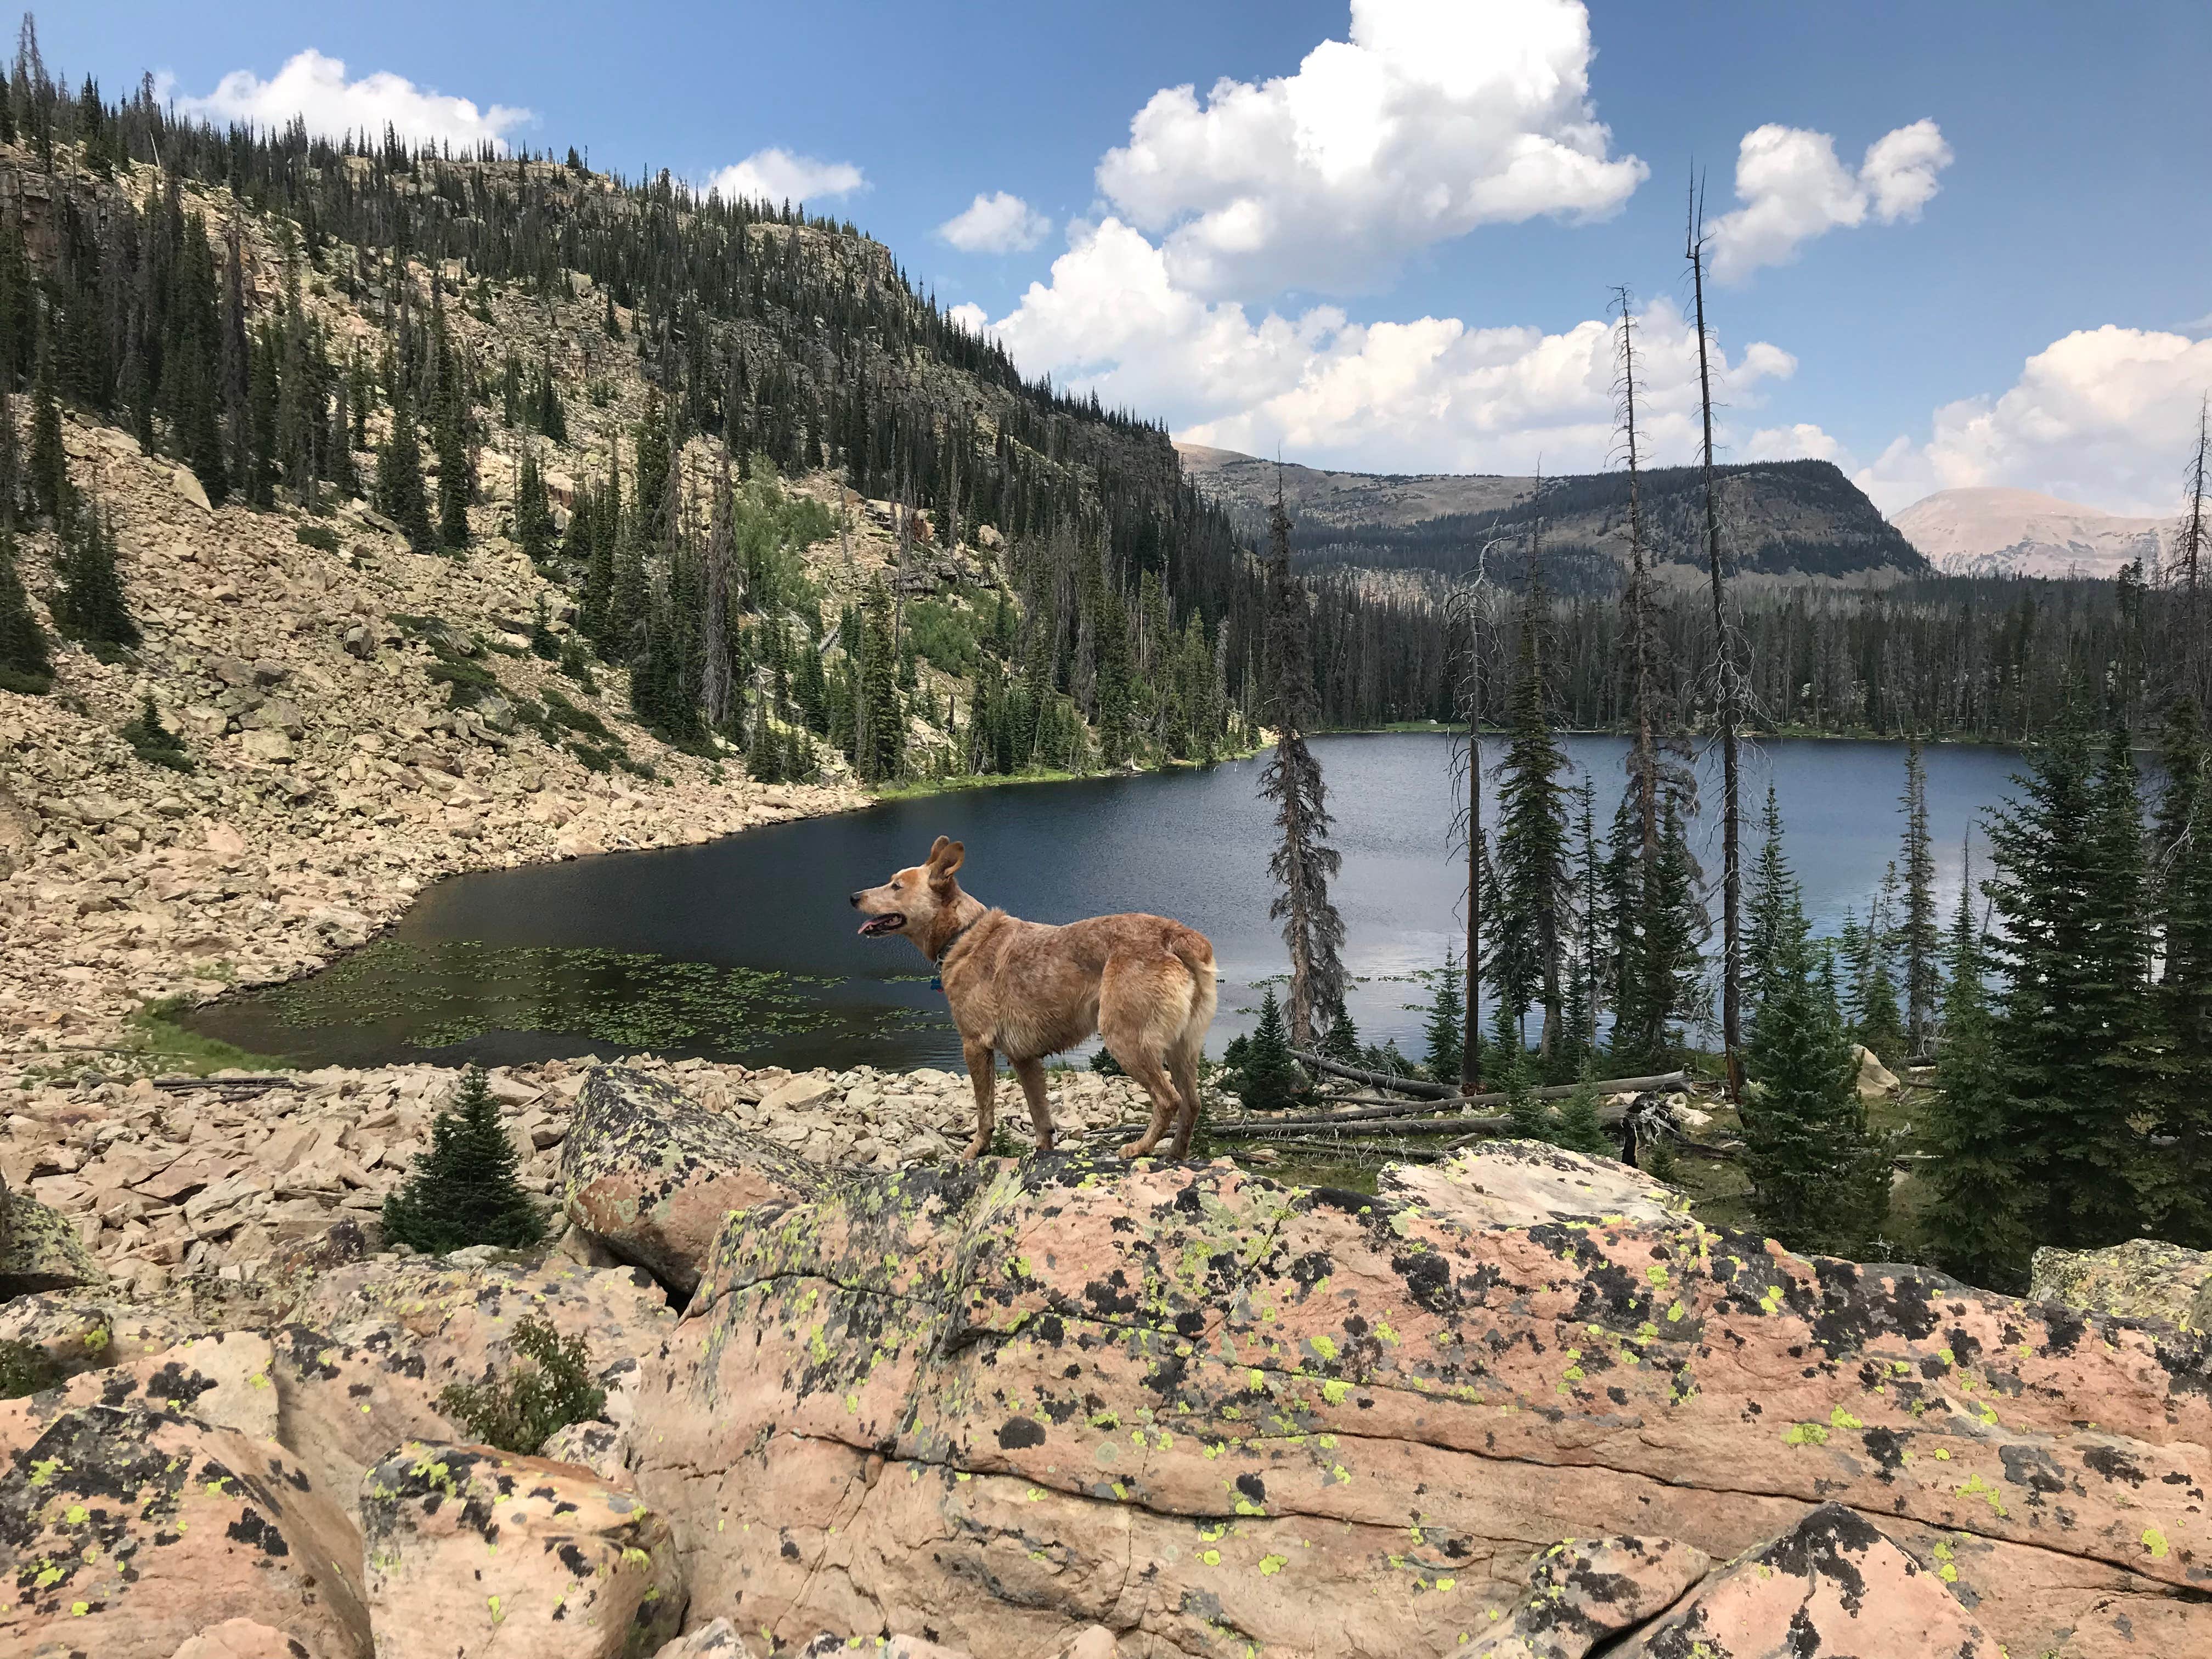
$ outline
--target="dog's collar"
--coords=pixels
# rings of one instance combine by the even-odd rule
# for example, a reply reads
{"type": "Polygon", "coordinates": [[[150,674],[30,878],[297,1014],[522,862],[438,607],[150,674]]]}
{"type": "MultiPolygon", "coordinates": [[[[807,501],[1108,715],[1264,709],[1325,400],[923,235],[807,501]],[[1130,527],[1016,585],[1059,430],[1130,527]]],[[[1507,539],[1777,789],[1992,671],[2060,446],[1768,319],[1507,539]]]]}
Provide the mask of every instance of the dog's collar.
{"type": "Polygon", "coordinates": [[[933,960],[933,965],[940,969],[955,947],[963,937],[983,920],[984,916],[980,915],[957,929],[933,960]]]}

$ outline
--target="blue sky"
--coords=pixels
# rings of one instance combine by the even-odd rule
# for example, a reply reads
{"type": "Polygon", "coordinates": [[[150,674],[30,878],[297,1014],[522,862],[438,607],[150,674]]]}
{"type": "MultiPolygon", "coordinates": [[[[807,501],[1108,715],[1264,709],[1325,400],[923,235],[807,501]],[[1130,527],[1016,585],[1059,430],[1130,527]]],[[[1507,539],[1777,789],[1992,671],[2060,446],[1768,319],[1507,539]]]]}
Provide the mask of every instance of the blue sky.
{"type": "Polygon", "coordinates": [[[312,11],[244,0],[218,9],[93,0],[40,18],[48,63],[118,88],[151,68],[179,98],[263,118],[291,106],[328,125],[373,109],[439,131],[494,131],[519,144],[587,147],[594,164],[749,186],[796,177],[775,153],[817,161],[812,201],[884,239],[915,276],[1006,338],[1025,368],[1091,385],[1206,441],[1375,470],[1571,471],[1601,465],[1610,442],[1608,286],[1634,288],[1650,358],[1651,441],[1670,460],[1691,442],[1681,229],[1685,181],[1702,166],[1721,267],[1708,306],[1726,364],[1729,453],[1828,455],[1892,509],[1948,484],[2015,484],[2128,513],[2169,509],[2197,401],[2212,380],[2211,7],[2197,3],[1580,6],[1572,0],[1279,0],[1277,4],[655,6],[392,4],[312,11]],[[310,50],[344,64],[319,71],[287,62],[310,50]]]}

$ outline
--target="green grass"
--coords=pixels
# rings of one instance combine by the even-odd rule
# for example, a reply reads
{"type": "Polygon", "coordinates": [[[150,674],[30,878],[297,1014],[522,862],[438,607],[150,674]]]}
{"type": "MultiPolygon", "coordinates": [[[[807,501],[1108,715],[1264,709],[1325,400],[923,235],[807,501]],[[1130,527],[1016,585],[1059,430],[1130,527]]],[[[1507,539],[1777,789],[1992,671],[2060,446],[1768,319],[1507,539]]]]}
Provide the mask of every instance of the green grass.
{"type": "Polygon", "coordinates": [[[281,1058],[253,1054],[222,1041],[196,1034],[177,1022],[176,1016],[196,1006],[190,998],[176,997],[144,1003],[128,1018],[129,1046],[117,1051],[128,1061],[145,1061],[145,1074],[167,1073],[203,1075],[222,1069],[267,1070],[283,1068],[290,1063],[281,1058]]]}

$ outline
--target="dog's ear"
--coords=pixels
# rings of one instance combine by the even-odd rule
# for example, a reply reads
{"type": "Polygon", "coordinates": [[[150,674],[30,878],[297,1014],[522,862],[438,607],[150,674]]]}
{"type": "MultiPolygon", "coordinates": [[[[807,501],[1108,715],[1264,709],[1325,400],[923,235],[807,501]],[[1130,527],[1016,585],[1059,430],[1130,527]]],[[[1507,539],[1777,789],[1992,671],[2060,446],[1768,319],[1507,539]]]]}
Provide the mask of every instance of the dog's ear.
{"type": "Polygon", "coordinates": [[[932,884],[941,886],[949,884],[964,860],[964,844],[939,836],[933,848],[929,861],[932,884]]]}

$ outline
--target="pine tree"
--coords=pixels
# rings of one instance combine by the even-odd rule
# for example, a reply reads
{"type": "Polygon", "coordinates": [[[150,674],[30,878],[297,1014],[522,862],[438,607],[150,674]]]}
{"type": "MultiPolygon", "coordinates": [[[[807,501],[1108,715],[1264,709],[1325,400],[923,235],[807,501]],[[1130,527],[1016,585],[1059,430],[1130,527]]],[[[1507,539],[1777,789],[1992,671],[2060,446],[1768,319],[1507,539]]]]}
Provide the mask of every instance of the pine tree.
{"type": "Polygon", "coordinates": [[[1613,1053],[1625,1065],[1659,1064],[1672,1056],[1678,1044],[1675,1022],[1696,1012],[1702,965],[1701,944],[1710,925],[1698,897],[1698,871],[1679,806],[1670,799],[1662,804],[1659,837],[1649,857],[1637,862],[1633,844],[1616,847],[1616,857],[1626,866],[1614,879],[1622,913],[1628,918],[1617,953],[1619,985],[1613,1053]]]}
{"type": "Polygon", "coordinates": [[[2118,1090],[2141,1086],[2138,1042],[2150,1000],[2142,995],[2139,824],[2129,823],[2133,778],[2124,755],[2100,777],[2084,732],[2069,726],[2032,755],[2030,773],[2014,780],[2020,797],[1996,815],[1989,827],[1996,874],[1988,891],[2001,926],[1993,942],[2004,983],[1996,1005],[1995,1042],[2013,1106],[2028,1232],[2038,1243],[2075,1248],[2113,1243],[2134,1232],[2142,1138],[2130,1115],[2141,1101],[2118,1090]],[[2131,826],[2137,843],[2131,856],[2125,845],[2131,826]]]}
{"type": "Polygon", "coordinates": [[[1282,922],[1291,963],[1290,1030],[1293,1042],[1303,1047],[1343,1008],[1345,975],[1340,956],[1345,926],[1327,890],[1340,866],[1340,854],[1328,842],[1331,822],[1321,769],[1305,740],[1316,711],[1306,588],[1291,575],[1289,556],[1291,525],[1279,492],[1271,516],[1266,577],[1268,598],[1267,630],[1268,694],[1279,733],[1275,751],[1261,775],[1261,795],[1274,803],[1280,839],[1270,861],[1270,873],[1280,890],[1270,908],[1270,918],[1282,922]]]}
{"type": "Polygon", "coordinates": [[[1258,1019],[1247,1041],[1237,1091],[1249,1110],[1277,1110],[1296,1105],[1305,1094],[1305,1082],[1292,1054],[1281,1007],[1271,986],[1265,987],[1258,1019]]]}
{"type": "Polygon", "coordinates": [[[1936,1053],[1936,1091],[1923,1110],[1919,1138],[1930,1158],[1923,1176],[1933,1196],[1922,1224],[1934,1260],[1942,1268],[1972,1284],[2008,1291],[2024,1289],[2036,1240],[2030,1230],[2012,1097],[1997,1054],[1984,982],[1984,953],[1974,909],[1974,884],[1969,853],[1949,945],[1949,976],[1942,1008],[1942,1041],[1936,1053]]]}
{"type": "Polygon", "coordinates": [[[1604,1125],[1600,1116],[1600,1097],[1593,1079],[1584,1074],[1559,1107],[1552,1139],[1564,1149],[1593,1157],[1618,1158],[1621,1149],[1620,1138],[1604,1125]]]}
{"type": "Polygon", "coordinates": [[[47,637],[30,608],[27,593],[19,574],[13,533],[0,526],[0,691],[40,696],[51,689],[52,666],[47,637]]]}
{"type": "Polygon", "coordinates": [[[516,542],[533,564],[542,565],[552,556],[555,528],[544,481],[534,453],[526,450],[519,468],[514,513],[516,542]]]}
{"type": "Polygon", "coordinates": [[[1831,976],[1818,961],[1802,919],[1793,919],[1781,942],[1766,1000],[1754,1018],[1746,1056],[1751,1085],[1738,1109],[1754,1212],[1765,1232],[1795,1250],[1848,1255],[1861,1253],[1878,1232],[1889,1207],[1890,1173],[1887,1146],[1869,1131],[1856,1086],[1856,1064],[1836,1000],[1831,976]]]}
{"type": "Polygon", "coordinates": [[[1357,1027],[1351,1016],[1346,1012],[1333,1020],[1319,1040],[1317,1053],[1346,1065],[1354,1066],[1359,1065],[1362,1050],[1357,1027]]]}
{"type": "Polygon", "coordinates": [[[155,699],[149,693],[143,697],[140,714],[119,732],[131,745],[140,761],[182,773],[195,772],[197,764],[179,737],[163,725],[155,699]]]}
{"type": "Polygon", "coordinates": [[[1787,941],[1802,927],[1796,880],[1788,864],[1782,842],[1782,824],[1775,788],[1770,782],[1762,811],[1762,846],[1751,870],[1747,895],[1744,957],[1746,999],[1753,1012],[1763,1001],[1778,972],[1787,941]]]}
{"type": "Polygon", "coordinates": [[[893,635],[892,605],[888,589],[879,574],[869,588],[859,644],[861,649],[860,700],[866,739],[859,758],[861,777],[875,782],[898,777],[904,760],[905,719],[896,683],[896,647],[893,635]]]}
{"type": "Polygon", "coordinates": [[[74,497],[63,440],[60,411],[56,393],[52,353],[41,346],[32,398],[32,432],[29,459],[31,491],[35,511],[58,529],[65,526],[71,520],[74,497]]]}
{"type": "Polygon", "coordinates": [[[2144,1185],[2146,1206],[2160,1237],[2199,1249],[2212,1247],[2212,754],[2193,702],[2184,697],[2171,712],[2162,738],[2161,756],[2165,777],[2152,846],[2156,866],[2156,931],[2164,959],[2155,993],[2168,1046],[2166,1070],[2158,1089],[2157,1133],[2167,1145],[2154,1158],[2144,1185]]]}
{"type": "Polygon", "coordinates": [[[1568,766],[1551,728],[1547,706],[1539,614],[1543,599],[1533,556],[1520,635],[1510,746],[1497,771],[1500,782],[1496,861],[1499,904],[1491,910],[1493,941],[1491,980],[1494,991],[1519,1013],[1536,1005],[1543,1014],[1538,1053],[1548,1060],[1554,1049],[1561,1012],[1563,952],[1573,887],[1568,861],[1568,823],[1565,795],[1558,776],[1568,766]]]}
{"type": "Polygon", "coordinates": [[[1905,1040],[1911,1054],[1926,1054],[1932,1036],[1941,985],[1942,946],[1934,888],[1935,876],[1928,813],[1926,771],[1921,749],[1917,740],[1907,749],[1905,790],[1900,802],[1906,819],[1904,835],[1904,908],[1897,932],[1905,964],[1905,1040]]]}
{"type": "Polygon", "coordinates": [[[1436,976],[1425,1026],[1426,1045],[1424,1063],[1429,1076],[1438,1082],[1457,1086],[1462,1076],[1463,1000],[1462,973],[1455,957],[1448,951],[1446,961],[1436,976]]]}
{"type": "Polygon", "coordinates": [[[410,404],[404,390],[394,390],[390,432],[379,452],[374,492],[375,507],[396,524],[414,551],[425,554],[434,550],[438,543],[425,490],[419,440],[410,404]]]}
{"type": "Polygon", "coordinates": [[[440,1255],[478,1243],[521,1249],[543,1237],[544,1219],[520,1184],[517,1158],[480,1067],[465,1073],[453,1107],[439,1113],[432,1126],[432,1146],[417,1158],[410,1177],[386,1200],[382,1221],[387,1239],[422,1253],[440,1255]]]}
{"type": "Polygon", "coordinates": [[[1550,1142],[1555,1130],[1552,1115],[1535,1093],[1534,1076],[1517,1015],[1502,999],[1493,1004],[1490,1039],[1486,1045],[1484,1079],[1492,1091],[1505,1095],[1508,1132],[1512,1138],[1550,1142]]]}
{"type": "Polygon", "coordinates": [[[72,635],[97,648],[134,647],[141,641],[141,631],[130,614],[117,562],[112,524],[95,507],[81,514],[82,523],[65,534],[65,548],[60,568],[64,586],[56,605],[56,620],[72,635]]]}
{"type": "Polygon", "coordinates": [[[1868,952],[1856,1034],[1857,1040],[1875,1054],[1886,1060],[1897,1059],[1905,1052],[1905,1033],[1899,1017],[1898,987],[1890,963],[1899,938],[1889,920],[1895,912],[1897,875],[1893,864],[1887,870],[1876,904],[1870,908],[1866,934],[1868,952]]]}

